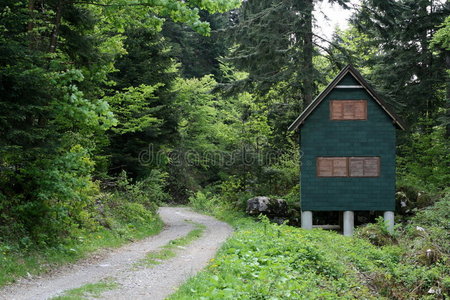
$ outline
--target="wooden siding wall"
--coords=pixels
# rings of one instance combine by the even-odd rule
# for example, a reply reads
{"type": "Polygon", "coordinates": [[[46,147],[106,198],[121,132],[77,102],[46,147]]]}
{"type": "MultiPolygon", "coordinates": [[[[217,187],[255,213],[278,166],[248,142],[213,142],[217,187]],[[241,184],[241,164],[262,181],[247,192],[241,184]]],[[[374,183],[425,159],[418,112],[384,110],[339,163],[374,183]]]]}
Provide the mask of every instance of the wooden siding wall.
{"type": "MultiPolygon", "coordinates": [[[[361,211],[373,210],[378,211],[394,210],[395,206],[395,127],[391,119],[364,89],[356,88],[349,89],[334,89],[311,114],[300,129],[301,147],[301,202],[302,210],[321,211],[342,211],[346,210],[361,211]],[[379,157],[381,174],[377,177],[317,177],[317,157],[359,157],[379,157]],[[367,120],[330,120],[330,100],[367,100],[367,120]]],[[[338,85],[354,85],[358,84],[349,73],[338,85]]]]}

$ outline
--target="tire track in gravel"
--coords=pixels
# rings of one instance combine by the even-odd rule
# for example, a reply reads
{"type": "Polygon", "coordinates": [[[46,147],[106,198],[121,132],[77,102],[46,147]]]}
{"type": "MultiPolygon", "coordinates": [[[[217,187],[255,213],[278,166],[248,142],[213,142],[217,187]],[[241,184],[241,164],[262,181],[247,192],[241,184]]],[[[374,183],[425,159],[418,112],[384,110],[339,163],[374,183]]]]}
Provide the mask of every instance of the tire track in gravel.
{"type": "Polygon", "coordinates": [[[104,292],[100,298],[107,299],[149,299],[154,300],[163,299],[172,293],[185,281],[207,265],[210,259],[214,257],[217,250],[232,233],[232,228],[227,224],[212,217],[193,212],[189,208],[171,207],[161,207],[158,212],[166,225],[164,230],[159,234],[131,244],[112,250],[96,259],[88,259],[72,265],[64,267],[50,275],[30,280],[24,278],[15,284],[0,289],[0,299],[11,300],[23,300],[28,299],[32,300],[47,299],[63,294],[67,290],[77,288],[89,283],[96,283],[101,280],[111,279],[119,284],[119,288],[104,292]],[[185,236],[195,227],[187,220],[206,225],[206,229],[201,237],[185,247],[177,251],[177,256],[152,267],[136,267],[136,263],[143,259],[148,252],[157,250],[172,240],[185,236]]]}

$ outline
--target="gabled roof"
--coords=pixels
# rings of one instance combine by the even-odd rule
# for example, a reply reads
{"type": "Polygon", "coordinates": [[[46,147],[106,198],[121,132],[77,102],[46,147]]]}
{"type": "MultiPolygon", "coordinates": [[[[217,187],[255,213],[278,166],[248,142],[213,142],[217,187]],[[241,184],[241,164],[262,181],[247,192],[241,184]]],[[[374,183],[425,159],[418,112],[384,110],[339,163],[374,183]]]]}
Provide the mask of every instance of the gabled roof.
{"type": "Polygon", "coordinates": [[[368,83],[356,69],[352,65],[347,65],[321,93],[314,99],[289,127],[288,130],[296,130],[308,117],[331,91],[336,88],[338,83],[349,73],[358,81],[361,86],[348,86],[349,88],[356,87],[361,87],[365,89],[369,94],[381,107],[392,119],[395,125],[397,125],[400,129],[405,130],[405,124],[401,120],[389,106],[385,103],[368,83]]]}

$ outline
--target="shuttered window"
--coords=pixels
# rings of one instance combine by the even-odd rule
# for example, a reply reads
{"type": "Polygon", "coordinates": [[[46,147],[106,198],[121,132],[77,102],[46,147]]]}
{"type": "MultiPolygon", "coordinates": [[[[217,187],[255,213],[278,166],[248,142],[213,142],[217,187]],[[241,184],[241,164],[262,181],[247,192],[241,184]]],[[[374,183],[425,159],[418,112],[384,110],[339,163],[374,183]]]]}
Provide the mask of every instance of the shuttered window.
{"type": "Polygon", "coordinates": [[[348,163],[346,157],[318,157],[317,160],[317,175],[320,177],[348,177],[348,163]]]}
{"type": "Polygon", "coordinates": [[[367,120],[367,100],[330,100],[330,120],[367,120]]]}
{"type": "Polygon", "coordinates": [[[349,172],[351,177],[376,177],[380,175],[380,157],[349,157],[349,172]]]}
{"type": "Polygon", "coordinates": [[[380,176],[380,157],[318,157],[316,162],[317,170],[317,176],[320,177],[376,177],[380,176]]]}

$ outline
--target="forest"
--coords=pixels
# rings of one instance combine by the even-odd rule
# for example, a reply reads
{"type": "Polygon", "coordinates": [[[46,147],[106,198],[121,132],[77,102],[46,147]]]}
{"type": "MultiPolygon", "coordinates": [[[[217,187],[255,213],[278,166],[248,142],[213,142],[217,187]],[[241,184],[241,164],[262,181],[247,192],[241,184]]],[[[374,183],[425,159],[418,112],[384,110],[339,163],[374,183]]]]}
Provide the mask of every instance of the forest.
{"type": "MultiPolygon", "coordinates": [[[[410,277],[397,283],[396,288],[384,286],[382,277],[373,277],[372,284],[379,294],[391,298],[403,299],[444,297],[450,293],[450,63],[450,6],[447,1],[427,0],[334,0],[328,1],[353,12],[347,29],[336,28],[331,39],[316,33],[315,13],[321,0],[2,0],[0,6],[0,260],[0,286],[30,272],[45,272],[42,261],[54,264],[76,260],[99,247],[108,247],[156,233],[163,227],[156,211],[162,205],[189,205],[198,210],[225,217],[244,211],[247,199],[261,195],[286,199],[289,206],[291,226],[300,224],[300,163],[299,132],[288,131],[289,125],[345,65],[353,64],[408,126],[406,130],[397,132],[397,236],[387,233],[380,222],[362,227],[358,237],[375,245],[368,254],[376,260],[392,260],[383,267],[392,271],[389,276],[408,273],[410,277]],[[377,247],[400,244],[406,252],[384,253],[377,247]],[[417,224],[430,230],[425,237],[411,231],[417,224]],[[423,256],[422,249],[433,249],[434,257],[423,256]],[[397,264],[411,264],[411,269],[396,270],[397,264]],[[417,243],[404,244],[409,239],[417,243]]],[[[263,219],[256,227],[263,241],[267,226],[292,238],[291,229],[265,224],[263,219]]],[[[330,282],[342,275],[323,260],[323,269],[317,271],[330,282]]],[[[309,298],[332,299],[341,294],[320,295],[311,293],[309,298]]],[[[195,288],[185,288],[186,299],[200,298],[189,293],[195,288]]],[[[362,240],[356,246],[358,255],[364,256],[362,240]]],[[[269,299],[287,299],[291,296],[279,294],[269,299]]],[[[374,266],[370,271],[380,275],[383,271],[374,266]]],[[[245,243],[233,239],[231,248],[245,243]]],[[[264,299],[255,294],[241,299],[264,299]]],[[[352,294],[356,299],[365,295],[352,294]]]]}

